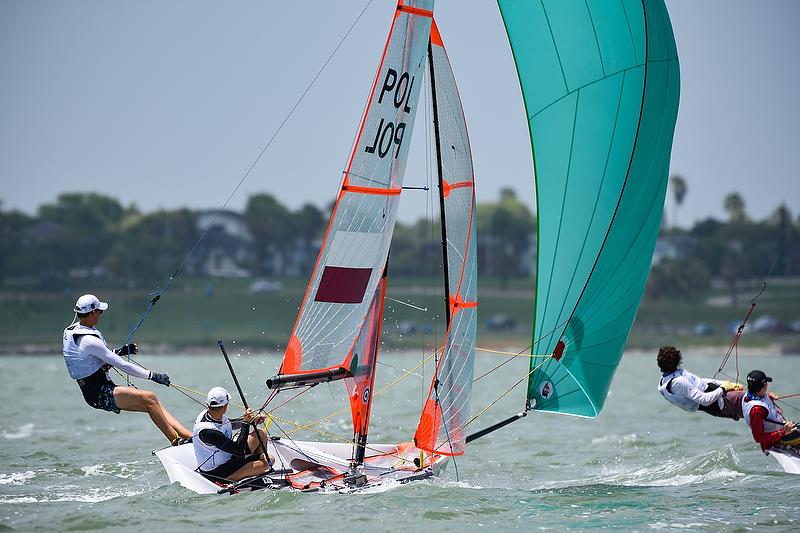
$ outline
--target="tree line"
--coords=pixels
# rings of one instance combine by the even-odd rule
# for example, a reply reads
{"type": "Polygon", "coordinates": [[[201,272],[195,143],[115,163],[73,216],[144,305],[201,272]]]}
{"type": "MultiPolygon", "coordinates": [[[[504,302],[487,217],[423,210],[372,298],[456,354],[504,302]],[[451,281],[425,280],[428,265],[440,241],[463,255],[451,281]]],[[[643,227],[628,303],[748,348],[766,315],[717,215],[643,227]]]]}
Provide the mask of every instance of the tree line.
{"type": "Polygon", "coordinates": [[[769,277],[800,277],[800,217],[795,218],[785,203],[781,204],[768,216],[761,220],[754,219],[747,213],[745,199],[738,192],[731,192],[724,197],[722,206],[727,216],[722,220],[711,217],[697,222],[690,228],[677,227],[677,213],[687,195],[688,187],[684,177],[677,175],[670,178],[669,184],[673,200],[672,223],[665,217],[659,242],[669,252],[659,259],[658,250],[650,275],[647,292],[648,298],[659,299],[673,297],[692,301],[702,298],[714,279],[727,287],[733,304],[739,299],[739,287],[742,281],[762,281],[769,277]]]}
{"type": "MultiPolygon", "coordinates": [[[[151,284],[160,283],[182,263],[182,273],[190,275],[293,276],[308,276],[313,266],[333,205],[321,208],[309,203],[293,211],[269,194],[255,194],[249,197],[242,212],[181,209],[162,210],[146,213],[133,206],[124,206],[115,198],[95,193],[63,193],[52,202],[41,205],[33,215],[0,207],[0,280],[4,285],[50,288],[63,287],[70,278],[97,278],[151,284]]],[[[479,204],[477,216],[481,269],[507,279],[530,274],[530,266],[524,259],[534,244],[535,217],[510,189],[504,189],[498,201],[479,204]]],[[[390,269],[394,276],[429,276],[441,272],[441,237],[438,219],[422,220],[409,224],[397,223],[392,246],[390,269]]]]}
{"type": "MultiPolygon", "coordinates": [[[[308,203],[293,211],[269,194],[250,195],[242,212],[177,209],[143,212],[106,195],[91,193],[66,193],[39,207],[34,215],[0,207],[0,281],[6,286],[62,288],[73,278],[94,278],[156,286],[183,264],[182,273],[195,276],[234,275],[258,277],[309,276],[333,206],[322,208],[308,203]]],[[[648,298],[701,298],[714,280],[726,283],[735,301],[740,280],[759,280],[768,276],[800,276],[800,221],[783,204],[764,220],[754,220],[748,215],[743,197],[733,192],[724,199],[727,219],[707,218],[686,229],[664,223],[656,252],[647,291],[648,298]]],[[[478,258],[480,275],[503,280],[532,276],[535,268],[536,217],[511,189],[503,189],[496,201],[477,204],[478,258]]],[[[441,271],[441,238],[438,219],[421,219],[411,223],[397,223],[391,250],[390,269],[393,276],[437,277],[441,271]]],[[[675,175],[670,182],[675,207],[668,218],[673,221],[687,191],[684,179],[675,175]]]]}

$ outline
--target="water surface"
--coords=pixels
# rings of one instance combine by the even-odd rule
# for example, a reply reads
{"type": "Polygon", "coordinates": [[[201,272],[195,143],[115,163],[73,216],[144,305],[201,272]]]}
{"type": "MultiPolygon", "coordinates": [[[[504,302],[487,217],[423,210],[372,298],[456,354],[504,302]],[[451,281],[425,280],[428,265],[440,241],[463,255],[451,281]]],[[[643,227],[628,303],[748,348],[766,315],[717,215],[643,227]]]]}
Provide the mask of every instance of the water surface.
{"type": "MultiPolygon", "coordinates": [[[[159,532],[228,528],[233,531],[274,527],[292,531],[313,528],[376,531],[410,530],[465,531],[484,529],[654,529],[741,530],[769,527],[777,531],[800,528],[800,477],[784,474],[774,460],[762,454],[742,423],[682,412],[666,403],[656,392],[658,373],[654,355],[626,354],[604,409],[596,420],[537,413],[473,443],[454,466],[450,465],[443,479],[393,487],[384,492],[350,495],[325,495],[265,492],[228,496],[199,496],[169,482],[152,450],[167,443],[145,415],[136,413],[114,415],[87,408],[59,357],[0,357],[5,418],[0,434],[0,531],[139,531],[157,528],[159,532]]],[[[377,397],[374,409],[372,442],[396,442],[413,436],[431,369],[430,363],[377,397]]],[[[168,371],[174,382],[202,391],[219,384],[236,393],[220,355],[140,357],[147,367],[168,371]]],[[[299,421],[315,420],[344,406],[341,384],[321,386],[279,411],[284,418],[299,421]]],[[[265,398],[264,379],[276,371],[278,357],[240,354],[233,359],[251,404],[265,398]]],[[[527,363],[521,358],[476,383],[472,412],[480,410],[523,375],[527,363]]],[[[800,372],[800,357],[744,357],[743,372],[757,367],[776,377],[775,390],[794,393],[792,378],[800,372]]],[[[139,385],[156,391],[171,411],[189,426],[201,407],[175,391],[146,381],[139,385]]],[[[379,370],[377,390],[419,363],[421,353],[387,353],[379,370]]],[[[515,390],[469,428],[479,429],[522,408],[523,390],[515,390]]],[[[706,376],[713,373],[721,357],[686,354],[689,369],[706,376]]],[[[348,438],[348,411],[319,425],[322,430],[348,438]]],[[[476,376],[502,361],[499,356],[480,354],[476,376]]],[[[800,400],[785,409],[789,417],[800,418],[800,400]]],[[[274,434],[292,429],[289,423],[273,425],[274,434]]],[[[321,438],[312,434],[294,434],[301,438],[321,438]]]]}

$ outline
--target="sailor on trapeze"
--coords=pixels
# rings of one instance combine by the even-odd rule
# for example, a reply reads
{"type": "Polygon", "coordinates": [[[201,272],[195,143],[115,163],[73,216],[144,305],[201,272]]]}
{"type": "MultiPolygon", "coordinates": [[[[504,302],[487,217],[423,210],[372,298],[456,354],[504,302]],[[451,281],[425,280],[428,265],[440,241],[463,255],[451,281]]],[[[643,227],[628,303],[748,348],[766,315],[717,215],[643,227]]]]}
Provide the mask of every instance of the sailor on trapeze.
{"type": "Polygon", "coordinates": [[[94,408],[119,414],[121,410],[147,412],[155,424],[173,445],[180,443],[181,439],[191,439],[191,433],[166,410],[153,392],[125,386],[118,386],[109,378],[108,370],[113,367],[129,375],[144,379],[148,379],[169,387],[170,381],[167,374],[149,371],[137,364],[124,360],[120,355],[136,354],[139,350],[134,342],[113,351],[109,349],[102,334],[96,327],[104,311],[108,309],[108,304],[91,294],[80,296],[75,305],[76,321],[63,331],[63,354],[70,377],[76,380],[87,404],[94,408]]]}
{"type": "Polygon", "coordinates": [[[667,401],[686,411],[694,412],[699,410],[713,416],[739,420],[742,416],[742,399],[745,393],[741,384],[704,378],[698,376],[680,367],[682,359],[680,350],[671,346],[662,346],[658,352],[657,363],[662,372],[662,376],[657,389],[667,401]]]}

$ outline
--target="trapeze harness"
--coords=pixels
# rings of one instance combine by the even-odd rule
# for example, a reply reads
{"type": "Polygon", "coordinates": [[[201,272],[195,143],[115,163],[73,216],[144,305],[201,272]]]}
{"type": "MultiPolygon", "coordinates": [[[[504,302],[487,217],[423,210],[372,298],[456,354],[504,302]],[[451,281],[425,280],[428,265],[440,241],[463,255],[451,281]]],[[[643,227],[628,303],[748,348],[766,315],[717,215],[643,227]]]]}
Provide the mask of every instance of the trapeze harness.
{"type": "Polygon", "coordinates": [[[113,399],[113,389],[117,386],[110,378],[107,372],[109,365],[95,356],[84,352],[79,346],[80,337],[84,335],[90,335],[99,339],[105,344],[105,340],[101,332],[96,329],[75,323],[65,328],[63,336],[63,353],[68,372],[71,378],[76,380],[86,403],[93,408],[119,413],[119,409],[113,399]]]}
{"type": "Polygon", "coordinates": [[[212,430],[220,432],[227,438],[232,440],[233,432],[233,428],[230,419],[224,414],[221,422],[217,422],[208,415],[206,410],[198,415],[193,428],[192,442],[199,470],[202,472],[208,472],[228,462],[234,455],[224,451],[214,446],[204,443],[198,434],[203,430],[212,430]]]}
{"type": "Polygon", "coordinates": [[[706,393],[718,389],[719,385],[713,381],[709,382],[689,372],[682,368],[673,372],[663,375],[658,386],[658,390],[665,399],[674,405],[686,411],[693,412],[699,410],[719,416],[721,409],[720,405],[722,398],[714,402],[708,406],[703,406],[690,398],[680,395],[673,394],[672,389],[672,383],[677,378],[682,378],[689,382],[690,385],[706,393]]]}
{"type": "Polygon", "coordinates": [[[100,359],[81,350],[76,339],[84,335],[90,335],[99,339],[105,343],[105,340],[101,332],[95,328],[84,326],[77,322],[65,328],[63,336],[63,353],[68,371],[71,378],[77,380],[86,379],[94,374],[106,364],[100,359]]]}

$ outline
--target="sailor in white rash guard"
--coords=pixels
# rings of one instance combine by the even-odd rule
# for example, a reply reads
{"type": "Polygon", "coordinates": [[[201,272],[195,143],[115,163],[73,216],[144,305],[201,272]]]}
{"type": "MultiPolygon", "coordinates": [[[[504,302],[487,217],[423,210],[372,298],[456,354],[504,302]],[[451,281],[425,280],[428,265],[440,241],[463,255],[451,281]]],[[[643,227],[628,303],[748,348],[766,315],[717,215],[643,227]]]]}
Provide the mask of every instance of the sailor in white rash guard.
{"type": "Polygon", "coordinates": [[[659,393],[669,402],[686,411],[693,412],[700,410],[713,416],[737,420],[742,417],[742,399],[745,394],[742,385],[724,381],[702,378],[684,369],[679,367],[682,359],[680,351],[671,346],[664,346],[659,350],[657,361],[662,374],[658,387],[659,393]]]}
{"type": "Polygon", "coordinates": [[[131,376],[152,380],[163,385],[169,386],[170,382],[167,374],[150,371],[132,362],[124,360],[120,355],[137,354],[138,349],[135,343],[128,344],[113,352],[108,348],[101,332],[95,327],[99,321],[102,314],[108,308],[108,304],[99,300],[96,296],[89,294],[79,297],[75,306],[77,321],[66,328],[63,334],[63,350],[64,358],[70,377],[76,380],[88,405],[97,409],[118,413],[122,410],[147,412],[153,421],[166,437],[174,444],[191,437],[191,433],[164,408],[154,393],[131,387],[118,387],[109,377],[108,370],[113,367],[131,376]]]}

